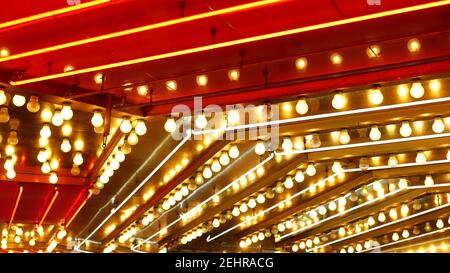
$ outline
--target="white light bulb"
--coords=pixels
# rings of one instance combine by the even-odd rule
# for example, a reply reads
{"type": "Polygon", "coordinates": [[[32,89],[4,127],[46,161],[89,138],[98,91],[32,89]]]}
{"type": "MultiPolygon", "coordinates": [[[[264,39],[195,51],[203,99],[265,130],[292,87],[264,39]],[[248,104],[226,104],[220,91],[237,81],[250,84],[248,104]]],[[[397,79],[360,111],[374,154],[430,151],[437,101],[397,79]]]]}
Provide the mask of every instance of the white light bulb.
{"type": "Polygon", "coordinates": [[[144,120],[138,120],[135,127],[135,131],[137,135],[142,136],[146,134],[147,130],[147,128],[144,120]]]}
{"type": "Polygon", "coordinates": [[[47,123],[45,123],[40,131],[40,136],[44,138],[49,138],[51,136],[51,132],[50,127],[47,123]]]}
{"type": "Polygon", "coordinates": [[[91,119],[91,124],[96,128],[98,128],[102,126],[104,122],[102,115],[102,112],[99,110],[95,110],[91,119]]]}
{"type": "Polygon", "coordinates": [[[427,175],[424,181],[424,185],[426,186],[430,186],[434,185],[434,181],[431,175],[427,175]]]}
{"type": "Polygon", "coordinates": [[[229,153],[229,156],[234,159],[236,159],[239,155],[240,153],[238,147],[236,145],[232,145],[228,153],[229,153]]]}
{"type": "Polygon", "coordinates": [[[396,156],[397,155],[390,155],[388,161],[388,165],[391,167],[396,167],[398,164],[398,160],[396,156]]]}
{"type": "Polygon", "coordinates": [[[261,140],[259,140],[255,146],[254,150],[257,155],[263,155],[266,151],[266,149],[263,141],[261,140]]]}
{"type": "Polygon", "coordinates": [[[25,97],[21,95],[15,94],[13,97],[12,101],[15,106],[17,107],[21,107],[26,104],[26,99],[25,97]]]}
{"type": "Polygon", "coordinates": [[[51,171],[50,165],[47,160],[46,163],[45,161],[41,167],[41,169],[42,173],[47,174],[51,171]]]}
{"type": "Polygon", "coordinates": [[[227,115],[227,119],[229,124],[234,125],[238,124],[240,120],[240,115],[238,110],[234,109],[229,111],[228,111],[227,115]]]}
{"type": "Polygon", "coordinates": [[[347,99],[345,97],[341,92],[336,92],[332,100],[332,105],[335,109],[339,110],[345,107],[346,103],[347,103],[347,99]]]}
{"type": "Polygon", "coordinates": [[[56,173],[57,172],[52,172],[49,177],[49,182],[52,184],[56,184],[58,181],[58,177],[56,173]]]}
{"type": "Polygon", "coordinates": [[[384,98],[382,93],[380,89],[378,88],[374,88],[370,90],[369,99],[372,104],[377,105],[381,104],[382,103],[384,98]]]}
{"type": "Polygon", "coordinates": [[[16,177],[16,173],[14,169],[12,168],[10,169],[8,169],[6,173],[6,177],[9,179],[14,179],[16,177]]]}
{"type": "Polygon", "coordinates": [[[290,137],[284,137],[283,140],[282,144],[282,148],[285,152],[289,152],[292,151],[293,147],[293,145],[292,141],[290,137]]]}
{"type": "Polygon", "coordinates": [[[306,170],[306,174],[309,176],[314,176],[316,173],[316,168],[315,168],[313,163],[309,163],[306,170]]]}
{"type": "Polygon", "coordinates": [[[301,115],[303,115],[307,113],[309,109],[309,107],[307,103],[305,98],[300,98],[297,103],[296,106],[296,112],[301,115]]]}
{"type": "Polygon", "coordinates": [[[204,114],[199,114],[196,118],[195,120],[195,124],[197,128],[202,129],[206,128],[206,127],[208,123],[208,122],[204,114]]]}
{"type": "Polygon", "coordinates": [[[164,128],[166,132],[171,133],[175,131],[177,126],[174,118],[168,118],[165,123],[164,126],[164,128]]]}
{"type": "Polygon", "coordinates": [[[120,129],[122,133],[126,134],[131,132],[132,128],[131,122],[130,121],[128,117],[124,117],[120,125],[120,129]]]}
{"type": "Polygon", "coordinates": [[[400,131],[401,136],[406,137],[407,137],[411,136],[412,132],[412,129],[408,121],[404,121],[401,126],[400,131]]]}
{"type": "Polygon", "coordinates": [[[52,124],[55,126],[60,126],[62,125],[64,121],[63,117],[61,113],[61,110],[55,110],[55,111],[52,118],[52,124]]]}
{"type": "Polygon", "coordinates": [[[66,153],[70,151],[71,150],[71,146],[70,142],[68,138],[64,138],[61,144],[61,151],[62,151],[66,153]]]}
{"type": "Polygon", "coordinates": [[[287,189],[291,189],[293,186],[294,185],[292,177],[288,176],[285,181],[284,184],[284,185],[287,189]]]}
{"type": "Polygon", "coordinates": [[[217,173],[218,172],[220,171],[222,167],[218,159],[214,159],[212,163],[211,168],[212,171],[217,173]]]}
{"type": "Polygon", "coordinates": [[[372,141],[377,141],[381,139],[381,133],[378,127],[378,126],[374,125],[376,126],[372,126],[370,130],[369,136],[372,141]]]}
{"type": "Polygon", "coordinates": [[[295,177],[295,181],[299,183],[303,182],[305,178],[303,173],[302,170],[297,170],[295,177]]]}
{"type": "Polygon", "coordinates": [[[414,98],[418,99],[422,97],[424,97],[423,96],[425,92],[424,88],[420,82],[417,81],[413,83],[410,89],[410,95],[414,98]]]}
{"type": "Polygon", "coordinates": [[[68,120],[72,119],[73,115],[73,110],[72,112],[71,104],[67,102],[66,101],[63,105],[61,110],[61,114],[64,120],[68,120]]]}
{"type": "Polygon", "coordinates": [[[135,131],[131,131],[127,138],[128,143],[131,145],[136,145],[138,143],[139,139],[139,138],[135,131]]]}
{"type": "Polygon", "coordinates": [[[228,165],[230,163],[230,159],[228,155],[228,152],[224,151],[225,152],[222,152],[219,158],[219,162],[224,166],[228,165]]]}
{"type": "Polygon", "coordinates": [[[79,166],[83,164],[83,160],[82,153],[80,152],[76,152],[76,153],[73,159],[73,163],[79,166]]]}
{"type": "Polygon", "coordinates": [[[445,125],[442,119],[442,118],[437,117],[439,118],[435,118],[433,123],[432,128],[433,132],[438,133],[443,133],[445,129],[445,125]]]}
{"type": "Polygon", "coordinates": [[[6,103],[7,99],[6,94],[3,88],[0,88],[0,105],[4,105],[6,103]]]}
{"type": "Polygon", "coordinates": [[[350,136],[348,132],[348,130],[344,129],[342,129],[339,134],[339,143],[342,144],[348,144],[350,141],[351,140],[350,136]]]}
{"type": "Polygon", "coordinates": [[[205,179],[207,179],[211,178],[213,174],[212,173],[211,168],[209,166],[205,166],[204,170],[203,170],[202,174],[205,179]]]}
{"type": "Polygon", "coordinates": [[[336,174],[340,173],[344,170],[343,169],[339,161],[337,160],[336,159],[333,163],[332,167],[332,171],[336,174]]]}
{"type": "Polygon", "coordinates": [[[422,164],[426,162],[427,162],[427,158],[424,152],[418,152],[416,158],[416,163],[422,164]]]}

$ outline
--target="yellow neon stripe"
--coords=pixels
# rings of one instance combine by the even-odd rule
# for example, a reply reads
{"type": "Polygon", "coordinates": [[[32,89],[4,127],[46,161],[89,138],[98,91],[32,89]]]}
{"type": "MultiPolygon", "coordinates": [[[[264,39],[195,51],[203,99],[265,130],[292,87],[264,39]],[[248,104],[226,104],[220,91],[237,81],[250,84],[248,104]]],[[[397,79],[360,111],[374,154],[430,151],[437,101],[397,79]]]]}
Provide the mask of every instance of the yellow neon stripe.
{"type": "Polygon", "coordinates": [[[166,53],[130,60],[103,65],[65,72],[39,77],[18,81],[11,81],[10,85],[20,85],[65,77],[114,68],[115,68],[157,60],[194,53],[227,47],[247,43],[275,38],[315,30],[327,28],[346,24],[358,22],[406,13],[450,4],[450,0],[444,0],[415,6],[388,11],[367,15],[361,16],[325,23],[304,27],[288,30],[267,34],[229,41],[216,44],[203,46],[177,51],[166,53]]]}
{"type": "Polygon", "coordinates": [[[14,20],[2,23],[0,23],[0,29],[6,28],[17,25],[34,21],[41,19],[59,15],[86,8],[98,5],[112,1],[110,0],[95,0],[86,3],[75,5],[68,7],[56,10],[46,12],[14,20]]]}
{"type": "Polygon", "coordinates": [[[41,226],[50,210],[52,207],[56,199],[59,194],[59,192],[57,189],[54,194],[41,219],[38,224],[38,226],[41,226]]]}
{"type": "Polygon", "coordinates": [[[20,202],[23,191],[23,186],[20,186],[19,190],[13,210],[10,220],[8,224],[7,230],[10,230],[11,226],[15,216],[18,206],[20,202]]]}
{"type": "Polygon", "coordinates": [[[264,0],[218,10],[185,17],[144,26],[107,34],[85,39],[48,47],[12,55],[0,59],[0,62],[3,62],[30,56],[63,49],[86,44],[104,40],[137,33],[150,30],[169,26],[205,18],[211,17],[244,10],[277,2],[278,2],[283,0],[264,0]]]}

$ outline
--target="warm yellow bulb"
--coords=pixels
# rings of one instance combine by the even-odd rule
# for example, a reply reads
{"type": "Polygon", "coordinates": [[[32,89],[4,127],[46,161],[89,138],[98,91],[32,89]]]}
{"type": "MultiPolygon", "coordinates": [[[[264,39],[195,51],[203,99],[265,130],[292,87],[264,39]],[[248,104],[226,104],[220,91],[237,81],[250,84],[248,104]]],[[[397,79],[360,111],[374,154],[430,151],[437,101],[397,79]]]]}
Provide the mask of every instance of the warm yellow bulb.
{"type": "Polygon", "coordinates": [[[208,82],[208,78],[207,75],[199,75],[197,76],[196,77],[196,81],[198,86],[202,87],[206,86],[208,82]]]}
{"type": "Polygon", "coordinates": [[[421,45],[420,41],[418,39],[414,38],[412,39],[410,39],[407,44],[408,50],[412,53],[416,53],[420,51],[421,45]]]}
{"type": "Polygon", "coordinates": [[[102,126],[104,122],[101,110],[95,110],[91,119],[91,124],[95,127],[97,128],[102,126]]]}
{"type": "Polygon", "coordinates": [[[261,140],[259,140],[255,146],[254,150],[257,155],[263,155],[266,151],[266,149],[263,141],[261,140]]]}
{"type": "Polygon", "coordinates": [[[166,121],[164,125],[164,128],[166,132],[171,133],[175,131],[177,126],[174,118],[169,117],[166,121]]]}
{"type": "Polygon", "coordinates": [[[376,88],[371,89],[369,95],[369,99],[372,104],[377,105],[381,104],[382,103],[384,98],[382,93],[380,89],[381,88],[376,87],[376,88]]]}
{"type": "Polygon", "coordinates": [[[369,136],[372,141],[377,141],[381,139],[381,133],[378,127],[379,126],[372,126],[370,130],[369,136]]]}
{"type": "Polygon", "coordinates": [[[308,62],[306,58],[300,58],[296,59],[295,63],[297,70],[305,70],[307,66],[308,62]]]}
{"type": "Polygon", "coordinates": [[[167,81],[166,84],[166,89],[169,91],[173,91],[177,90],[177,82],[174,80],[169,80],[171,81],[167,81]]]}
{"type": "Polygon", "coordinates": [[[380,57],[381,53],[381,50],[379,46],[377,45],[372,45],[367,48],[366,53],[369,58],[373,58],[380,57]]]}
{"type": "Polygon", "coordinates": [[[336,65],[337,65],[341,64],[343,60],[342,56],[338,53],[333,53],[330,57],[331,62],[336,65]]]}
{"type": "Polygon", "coordinates": [[[228,71],[228,77],[230,80],[231,81],[238,81],[240,76],[240,71],[237,69],[233,69],[228,71]]]}
{"type": "Polygon", "coordinates": [[[347,99],[345,97],[342,93],[343,92],[336,92],[332,100],[332,105],[335,109],[339,110],[343,108],[344,108],[347,103],[347,99]]]}
{"type": "Polygon", "coordinates": [[[301,98],[297,101],[296,108],[296,112],[301,115],[303,115],[307,113],[309,109],[309,107],[305,98],[301,98]]]}
{"type": "Polygon", "coordinates": [[[435,118],[433,123],[432,128],[433,132],[438,133],[443,133],[445,129],[445,125],[442,119],[443,118],[437,117],[439,118],[435,118]]]}
{"type": "Polygon", "coordinates": [[[404,121],[403,123],[402,121],[402,124],[400,128],[400,135],[404,137],[408,137],[411,136],[412,132],[412,129],[409,122],[408,121],[404,121]]]}
{"type": "Polygon", "coordinates": [[[238,124],[240,120],[240,114],[238,110],[234,109],[233,109],[227,112],[227,120],[229,124],[234,125],[238,124]]]}
{"type": "Polygon", "coordinates": [[[413,98],[417,99],[422,98],[425,92],[424,88],[421,82],[417,81],[415,81],[411,86],[410,90],[410,94],[413,98]]]}
{"type": "Polygon", "coordinates": [[[136,90],[137,90],[138,95],[143,96],[147,96],[149,89],[147,85],[141,85],[139,86],[138,86],[136,90]]]}
{"type": "Polygon", "coordinates": [[[7,47],[4,47],[0,48],[0,58],[2,58],[6,57],[10,55],[10,51],[7,47]]]}

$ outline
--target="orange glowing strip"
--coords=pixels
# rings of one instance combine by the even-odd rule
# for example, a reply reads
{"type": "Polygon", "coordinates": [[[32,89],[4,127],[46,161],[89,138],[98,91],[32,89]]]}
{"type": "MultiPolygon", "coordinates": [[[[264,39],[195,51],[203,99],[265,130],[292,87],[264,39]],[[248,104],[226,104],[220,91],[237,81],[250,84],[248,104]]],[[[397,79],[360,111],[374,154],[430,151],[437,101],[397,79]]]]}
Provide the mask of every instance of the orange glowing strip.
{"type": "Polygon", "coordinates": [[[450,0],[444,0],[405,8],[366,15],[330,22],[304,27],[251,37],[214,44],[161,54],[135,59],[114,63],[92,67],[60,73],[17,81],[11,81],[10,85],[22,85],[30,83],[38,82],[65,77],[114,68],[137,64],[157,60],[178,56],[201,52],[243,44],[258,41],[270,39],[295,34],[347,24],[364,21],[395,15],[442,6],[450,4],[450,0]]]}
{"type": "Polygon", "coordinates": [[[88,192],[88,195],[83,202],[79,207],[77,210],[72,216],[69,221],[65,224],[64,228],[67,230],[69,226],[77,215],[81,210],[87,202],[92,195],[92,191],[90,189],[88,192]]]}
{"type": "Polygon", "coordinates": [[[207,12],[199,14],[157,23],[135,28],[125,30],[76,41],[44,48],[21,53],[1,58],[0,62],[12,60],[58,50],[95,42],[118,37],[137,33],[154,29],[156,29],[187,22],[206,18],[225,14],[240,11],[265,5],[281,1],[283,0],[264,0],[231,7],[219,10],[207,12]]]}
{"type": "Polygon", "coordinates": [[[38,226],[41,226],[46,217],[53,205],[56,199],[59,194],[59,192],[60,191],[56,190],[52,198],[52,199],[49,204],[41,219],[38,224],[38,226]]]}
{"type": "Polygon", "coordinates": [[[14,207],[10,220],[8,224],[8,228],[6,229],[10,230],[11,226],[17,210],[19,203],[20,202],[23,191],[23,187],[21,185],[19,189],[19,190],[14,207]]]}
{"type": "Polygon", "coordinates": [[[76,5],[60,9],[37,14],[31,16],[18,19],[2,23],[0,23],[0,29],[6,28],[17,25],[27,23],[38,20],[67,13],[78,10],[110,2],[112,0],[96,0],[85,3],[76,5]]]}

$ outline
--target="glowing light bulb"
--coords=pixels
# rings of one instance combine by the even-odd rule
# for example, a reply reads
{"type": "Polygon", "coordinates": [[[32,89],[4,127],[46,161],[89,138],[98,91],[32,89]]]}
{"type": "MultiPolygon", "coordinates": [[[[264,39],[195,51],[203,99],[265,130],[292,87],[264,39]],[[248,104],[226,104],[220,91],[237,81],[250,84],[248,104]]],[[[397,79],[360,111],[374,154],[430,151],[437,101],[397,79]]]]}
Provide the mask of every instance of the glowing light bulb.
{"type": "Polygon", "coordinates": [[[68,120],[72,119],[73,115],[73,111],[69,102],[64,102],[62,107],[61,110],[61,114],[64,120],[68,120]]]}
{"type": "Polygon", "coordinates": [[[234,125],[238,124],[240,120],[240,115],[238,110],[234,109],[233,109],[227,112],[227,120],[229,124],[234,125]]]}
{"type": "Polygon", "coordinates": [[[341,64],[343,59],[341,55],[338,53],[333,53],[330,57],[330,59],[333,64],[337,65],[341,64]]]}
{"type": "Polygon", "coordinates": [[[248,207],[246,203],[245,202],[241,204],[239,208],[240,212],[244,213],[248,211],[248,207]]]}
{"type": "Polygon", "coordinates": [[[196,77],[196,81],[198,86],[202,87],[207,85],[208,81],[208,79],[207,75],[199,75],[197,76],[196,77]]]}
{"type": "Polygon", "coordinates": [[[92,116],[91,120],[91,124],[96,128],[97,128],[101,127],[104,123],[104,121],[102,115],[102,111],[100,110],[94,110],[93,116],[92,116]]]}
{"type": "Polygon", "coordinates": [[[131,132],[132,128],[131,122],[129,118],[130,117],[124,117],[122,120],[121,124],[120,125],[120,129],[122,133],[127,134],[131,132]]]}
{"type": "Polygon", "coordinates": [[[82,153],[80,152],[76,152],[76,153],[73,159],[73,163],[79,166],[83,164],[83,160],[82,153]]]}
{"type": "Polygon", "coordinates": [[[400,130],[400,135],[404,137],[408,137],[411,136],[412,132],[412,129],[408,121],[403,121],[400,130]]]}
{"type": "Polygon", "coordinates": [[[294,185],[292,177],[288,176],[285,181],[284,184],[284,185],[287,189],[291,189],[293,186],[294,185]]]}
{"type": "Polygon", "coordinates": [[[97,84],[102,84],[104,81],[106,77],[102,74],[104,73],[96,73],[98,74],[94,75],[94,82],[97,84]]]}
{"type": "Polygon", "coordinates": [[[299,70],[305,70],[307,67],[308,62],[306,58],[302,57],[303,58],[297,58],[295,61],[296,68],[299,70]]]}
{"type": "Polygon", "coordinates": [[[348,132],[348,130],[344,129],[342,129],[339,134],[339,143],[342,144],[348,144],[350,141],[351,140],[350,136],[348,132]]]}
{"type": "Polygon", "coordinates": [[[294,178],[296,182],[300,183],[304,181],[305,178],[302,170],[297,170],[297,171],[294,178]]]}
{"type": "Polygon", "coordinates": [[[416,53],[420,51],[421,45],[420,41],[418,39],[414,38],[412,39],[410,39],[407,44],[408,50],[412,53],[416,53]]]}
{"type": "Polygon", "coordinates": [[[393,207],[389,212],[389,214],[390,218],[394,220],[398,218],[398,216],[397,212],[393,207]]]}
{"type": "Polygon", "coordinates": [[[316,168],[315,168],[313,163],[309,163],[307,166],[306,170],[306,174],[311,177],[315,175],[316,173],[316,168]]]}
{"type": "Polygon", "coordinates": [[[240,76],[240,71],[237,69],[233,69],[228,71],[228,77],[230,81],[238,81],[240,76]]]}
{"type": "Polygon", "coordinates": [[[210,167],[209,166],[205,166],[203,170],[202,174],[205,179],[207,179],[211,178],[213,174],[210,167]]]}
{"type": "Polygon", "coordinates": [[[343,109],[347,103],[347,99],[345,97],[342,92],[336,92],[332,100],[332,104],[333,108],[334,108],[338,110],[343,109]]]}
{"type": "Polygon", "coordinates": [[[61,144],[61,151],[65,152],[66,153],[70,151],[71,150],[71,146],[70,142],[68,138],[63,138],[63,140],[61,144]]]}
{"type": "Polygon", "coordinates": [[[223,152],[222,152],[219,158],[219,162],[224,166],[228,165],[230,163],[230,159],[227,152],[225,151],[223,152]]]}
{"type": "Polygon", "coordinates": [[[291,152],[293,148],[293,144],[291,138],[289,137],[284,137],[283,140],[282,145],[282,149],[286,152],[291,152]]]}
{"type": "Polygon", "coordinates": [[[147,130],[147,128],[144,120],[140,119],[141,120],[137,120],[135,128],[135,131],[137,135],[142,136],[146,134],[147,130]]]}
{"type": "Polygon", "coordinates": [[[259,204],[263,204],[264,203],[266,199],[264,195],[265,194],[259,193],[256,199],[256,200],[259,204]]]}
{"type": "Polygon", "coordinates": [[[369,58],[373,58],[380,57],[381,53],[381,50],[379,46],[377,45],[372,45],[367,48],[366,53],[369,58]]]}
{"type": "Polygon", "coordinates": [[[378,217],[378,221],[381,222],[382,222],[386,221],[386,217],[384,213],[382,212],[380,213],[379,213],[378,217]]]}
{"type": "Polygon", "coordinates": [[[381,133],[378,127],[378,126],[374,125],[376,126],[372,126],[370,130],[369,137],[372,141],[377,141],[381,139],[381,133]]]}
{"type": "Polygon", "coordinates": [[[11,156],[15,153],[15,149],[14,146],[10,145],[7,145],[5,148],[5,153],[7,156],[11,156]]]}
{"type": "Polygon", "coordinates": [[[195,124],[197,128],[202,129],[206,128],[206,127],[208,124],[208,122],[204,114],[200,114],[196,117],[195,122],[195,124]]]}
{"type": "Polygon", "coordinates": [[[138,86],[136,90],[138,95],[143,96],[143,97],[147,96],[149,89],[147,85],[141,85],[139,86],[138,86]]]}
{"type": "Polygon", "coordinates": [[[217,173],[218,172],[220,171],[222,167],[218,159],[214,159],[211,165],[211,169],[212,171],[217,173]]]}
{"type": "Polygon", "coordinates": [[[58,181],[58,177],[56,173],[57,172],[51,172],[50,176],[49,177],[49,182],[52,184],[56,184],[58,181]]]}
{"type": "Polygon", "coordinates": [[[169,91],[173,91],[177,90],[177,82],[174,80],[169,80],[171,81],[167,81],[165,85],[166,85],[166,89],[169,91]]]}
{"type": "Polygon", "coordinates": [[[164,126],[165,131],[169,133],[171,133],[175,131],[177,127],[176,123],[174,118],[168,118],[165,123],[164,126]]]}
{"type": "MultiPolygon", "coordinates": [[[[27,110],[32,113],[35,113],[39,111],[40,109],[40,105],[37,96],[30,96],[29,102],[27,104],[27,110]]],[[[3,101],[2,98],[1,94],[1,90],[0,89],[0,105],[4,104],[5,103],[1,103],[3,101]]],[[[5,99],[6,101],[6,98],[5,99]]]]}
{"type": "Polygon", "coordinates": [[[10,169],[8,169],[6,173],[6,177],[9,179],[14,179],[16,177],[16,173],[14,169],[12,168],[10,169]]]}
{"type": "Polygon", "coordinates": [[[64,121],[63,117],[61,113],[61,110],[57,109],[54,113],[52,119],[52,124],[55,126],[60,126],[62,125],[64,121]]]}
{"type": "Polygon", "coordinates": [[[258,140],[257,144],[256,144],[254,149],[256,154],[259,155],[263,155],[266,151],[266,149],[263,141],[262,140],[258,140]]]}
{"type": "Polygon", "coordinates": [[[10,117],[8,112],[8,108],[6,107],[1,107],[0,110],[0,123],[5,123],[9,121],[10,117]]]}
{"type": "Polygon", "coordinates": [[[444,132],[445,128],[445,125],[442,119],[443,118],[437,117],[439,118],[435,118],[433,123],[432,128],[433,132],[437,133],[441,133],[444,132]]]}
{"type": "Polygon", "coordinates": [[[408,182],[405,178],[401,178],[398,183],[400,189],[403,189],[408,187],[408,182]]]}
{"type": "Polygon", "coordinates": [[[49,165],[48,161],[47,161],[43,163],[41,167],[41,169],[42,173],[47,174],[51,171],[50,164],[49,165]]]}
{"type": "Polygon", "coordinates": [[[418,99],[422,97],[424,97],[423,96],[425,92],[424,88],[420,82],[418,81],[414,81],[410,89],[410,95],[414,98],[418,99]]]}
{"type": "Polygon", "coordinates": [[[376,87],[376,88],[371,89],[369,95],[369,99],[372,104],[377,105],[381,104],[382,103],[384,98],[382,93],[380,89],[381,88],[376,87]]]}
{"type": "Polygon", "coordinates": [[[307,113],[309,109],[309,107],[305,98],[301,98],[297,101],[296,108],[296,112],[301,115],[303,115],[307,113]]]}
{"type": "Polygon", "coordinates": [[[401,207],[400,212],[402,217],[406,217],[409,213],[409,209],[408,205],[404,204],[401,207]]]}
{"type": "Polygon", "coordinates": [[[398,233],[395,232],[392,236],[392,240],[394,241],[398,241],[399,240],[399,236],[398,233]]]}
{"type": "Polygon", "coordinates": [[[134,130],[130,132],[127,138],[128,143],[131,145],[135,145],[137,144],[139,140],[138,136],[134,130]]]}
{"type": "Polygon", "coordinates": [[[229,153],[229,156],[234,159],[236,159],[239,155],[240,153],[238,147],[236,145],[232,145],[228,153],[229,153]]]}
{"type": "Polygon", "coordinates": [[[434,185],[434,181],[431,175],[427,175],[424,181],[424,185],[426,186],[430,186],[434,185]]]}
{"type": "Polygon", "coordinates": [[[15,94],[12,99],[13,104],[17,107],[21,107],[26,104],[26,99],[25,97],[21,95],[15,94]]]}
{"type": "Polygon", "coordinates": [[[40,136],[44,138],[49,138],[51,136],[51,132],[49,124],[45,123],[40,131],[40,136]]]}
{"type": "Polygon", "coordinates": [[[4,47],[0,48],[0,58],[2,58],[6,57],[10,55],[10,51],[7,47],[4,47]]]}
{"type": "Polygon", "coordinates": [[[444,221],[440,218],[439,218],[436,223],[436,227],[440,229],[442,229],[444,226],[444,221]]]}
{"type": "Polygon", "coordinates": [[[333,163],[332,167],[332,171],[336,174],[340,173],[344,170],[343,169],[339,161],[337,160],[336,159],[333,163]]]}
{"type": "Polygon", "coordinates": [[[416,158],[416,163],[422,164],[426,162],[427,162],[427,158],[424,152],[418,152],[416,158]]]}

